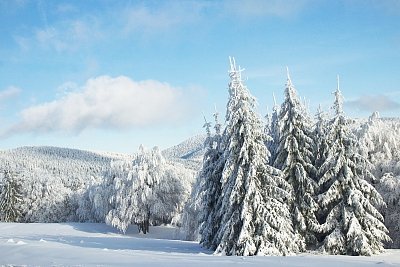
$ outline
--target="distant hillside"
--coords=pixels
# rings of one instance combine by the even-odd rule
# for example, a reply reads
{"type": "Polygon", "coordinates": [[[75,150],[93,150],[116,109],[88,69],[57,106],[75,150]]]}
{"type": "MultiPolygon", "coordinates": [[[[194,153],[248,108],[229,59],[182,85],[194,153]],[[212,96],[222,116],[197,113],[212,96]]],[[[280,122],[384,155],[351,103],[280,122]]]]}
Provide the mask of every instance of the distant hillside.
{"type": "Polygon", "coordinates": [[[197,171],[201,166],[202,161],[205,150],[204,147],[204,142],[206,138],[206,135],[196,135],[184,141],[179,144],[172,147],[166,149],[162,151],[163,156],[169,160],[181,163],[185,165],[186,167],[197,171]]]}
{"type": "Polygon", "coordinates": [[[0,155],[12,155],[16,157],[30,157],[39,159],[43,157],[50,160],[71,160],[87,162],[109,162],[110,160],[121,159],[128,157],[126,154],[119,153],[97,152],[76,149],[66,148],[47,146],[28,146],[26,147],[21,147],[9,150],[0,151],[0,155]]]}
{"type": "MultiPolygon", "coordinates": [[[[5,168],[9,169],[20,178],[21,187],[24,198],[22,207],[23,219],[24,222],[44,222],[77,221],[76,215],[73,211],[78,207],[78,201],[87,189],[92,185],[102,181],[104,172],[109,168],[111,160],[122,159],[128,157],[122,154],[104,153],[98,153],[74,149],[53,147],[21,147],[15,149],[0,151],[0,168],[5,168]]],[[[0,181],[2,178],[2,173],[0,173],[0,181]]]]}
{"type": "Polygon", "coordinates": [[[99,153],[75,149],[43,146],[37,147],[22,147],[10,150],[0,151],[0,166],[9,166],[17,172],[23,174],[26,178],[35,176],[39,172],[44,176],[50,176],[56,179],[71,181],[75,178],[82,180],[86,180],[92,177],[100,176],[106,167],[107,168],[112,160],[117,160],[129,158],[128,155],[113,153],[99,153]]]}
{"type": "MultiPolygon", "coordinates": [[[[2,169],[7,168],[19,177],[24,198],[22,209],[22,222],[46,222],[83,221],[89,220],[81,216],[82,212],[88,213],[91,208],[88,201],[98,202],[103,195],[96,192],[109,174],[111,161],[132,160],[132,155],[109,152],[97,152],[66,148],[43,146],[36,147],[22,147],[8,150],[0,151],[0,184],[3,178],[2,169]]],[[[196,136],[163,151],[164,157],[178,170],[182,170],[181,182],[186,191],[190,192],[195,175],[201,164],[204,137],[196,136]]]]}

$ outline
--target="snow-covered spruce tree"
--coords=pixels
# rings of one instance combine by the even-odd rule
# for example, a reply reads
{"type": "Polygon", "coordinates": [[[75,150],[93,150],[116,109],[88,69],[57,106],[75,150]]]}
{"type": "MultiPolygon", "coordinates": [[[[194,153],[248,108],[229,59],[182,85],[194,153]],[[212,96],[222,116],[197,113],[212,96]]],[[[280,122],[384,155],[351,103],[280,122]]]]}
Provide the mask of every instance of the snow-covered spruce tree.
{"type": "Polygon", "coordinates": [[[270,152],[271,155],[269,160],[271,163],[275,161],[278,144],[279,138],[279,128],[278,121],[279,107],[276,102],[275,95],[273,95],[274,103],[273,109],[269,119],[267,123],[266,129],[266,133],[269,138],[266,143],[267,147],[270,152]]]}
{"type": "Polygon", "coordinates": [[[222,193],[217,204],[218,209],[217,216],[221,218],[216,236],[211,247],[216,247],[215,254],[232,255],[287,255],[299,251],[293,231],[288,207],[286,201],[290,196],[289,185],[279,176],[280,172],[267,164],[269,153],[265,145],[266,138],[261,121],[255,110],[255,100],[243,83],[241,76],[241,70],[236,67],[235,61],[231,57],[230,64],[229,100],[227,105],[226,122],[226,127],[223,134],[224,142],[224,153],[225,163],[222,175],[222,193]]]}
{"type": "MultiPolygon", "coordinates": [[[[375,112],[369,117],[368,121],[362,124],[359,131],[355,133],[359,139],[360,146],[359,153],[362,155],[368,158],[368,160],[372,162],[374,160],[371,156],[375,154],[376,154],[376,150],[374,140],[373,142],[374,136],[374,134],[373,129],[379,118],[379,112],[375,112]]],[[[388,155],[386,155],[389,159],[392,156],[389,151],[388,155]]],[[[383,138],[379,138],[377,139],[381,139],[383,138]]]]}
{"type": "MultiPolygon", "coordinates": [[[[208,219],[209,216],[212,217],[214,207],[212,198],[218,199],[221,189],[220,178],[214,176],[218,172],[216,166],[222,154],[220,152],[220,130],[221,126],[218,120],[218,112],[214,113],[215,121],[215,134],[211,130],[212,124],[205,119],[205,124],[202,126],[205,128],[207,136],[204,141],[205,153],[204,153],[202,166],[196,177],[196,180],[192,190],[190,198],[185,206],[183,216],[183,227],[182,225],[186,240],[199,240],[200,236],[199,235],[200,229],[206,227],[205,223],[208,219]]],[[[206,244],[201,244],[205,247],[210,247],[206,244]]],[[[215,223],[214,218],[211,222],[215,223]]],[[[220,173],[222,176],[222,169],[220,173]]]]}
{"type": "Polygon", "coordinates": [[[393,242],[385,243],[386,248],[400,248],[400,226],[399,222],[400,214],[400,156],[399,148],[400,140],[400,125],[398,119],[387,119],[379,118],[378,112],[374,112],[370,117],[368,121],[362,124],[361,127],[357,127],[358,131],[356,132],[361,146],[360,153],[369,159],[372,164],[372,172],[376,179],[371,181],[384,200],[387,205],[379,209],[385,220],[385,225],[389,231],[389,235],[393,242]]]}
{"type": "Polygon", "coordinates": [[[223,153],[221,130],[221,125],[218,120],[218,112],[215,112],[214,116],[215,120],[215,133],[212,137],[209,133],[209,138],[205,142],[207,149],[203,159],[203,163],[202,168],[199,173],[199,178],[201,181],[200,194],[199,194],[201,202],[200,206],[202,210],[199,217],[199,224],[200,244],[205,247],[214,250],[216,249],[216,244],[213,242],[217,232],[220,227],[221,215],[217,213],[218,209],[218,203],[221,193],[222,188],[221,183],[222,174],[225,163],[225,159],[223,153]]]}
{"type": "Polygon", "coordinates": [[[316,194],[317,186],[315,180],[316,170],[314,166],[314,155],[315,151],[310,119],[309,119],[305,109],[298,98],[288,72],[285,93],[285,99],[281,106],[280,112],[278,117],[279,133],[278,142],[276,150],[276,157],[273,166],[281,170],[284,178],[293,188],[293,200],[290,205],[290,211],[292,215],[294,232],[297,234],[300,249],[305,250],[306,246],[311,247],[315,246],[317,242],[316,235],[318,228],[318,222],[316,216],[318,209],[318,205],[314,199],[316,194]]]}
{"type": "MultiPolygon", "coordinates": [[[[328,128],[328,123],[327,114],[322,110],[321,106],[319,106],[315,119],[316,122],[314,128],[315,151],[316,153],[315,160],[315,164],[316,169],[319,169],[326,160],[329,147],[328,141],[326,137],[327,132],[328,128]]],[[[317,180],[319,180],[319,177],[317,177],[317,180]]]]}
{"type": "MultiPolygon", "coordinates": [[[[317,170],[319,170],[326,160],[328,155],[329,147],[329,143],[327,138],[328,124],[329,123],[328,116],[322,109],[320,105],[315,116],[314,134],[315,150],[315,161],[314,165],[317,170]]],[[[319,224],[323,224],[326,218],[325,214],[321,208],[319,208],[316,213],[316,216],[319,224]]],[[[325,189],[319,186],[319,182],[321,173],[317,171],[316,180],[318,184],[314,194],[318,195],[324,191],[325,189]]],[[[325,236],[320,227],[317,228],[320,230],[316,231],[315,230],[318,243],[322,241],[325,236]]]]}
{"type": "Polygon", "coordinates": [[[326,234],[321,249],[326,252],[333,254],[362,255],[370,255],[378,253],[383,250],[383,242],[391,240],[387,234],[387,230],[383,223],[383,217],[375,207],[385,204],[381,196],[372,185],[368,183],[366,179],[372,179],[367,160],[359,154],[355,137],[348,128],[347,121],[343,111],[343,103],[341,94],[339,84],[335,93],[335,100],[334,104],[335,116],[331,121],[328,128],[327,139],[329,143],[329,149],[326,161],[320,168],[320,179],[319,183],[321,187],[326,189],[319,197],[321,207],[326,213],[326,222],[320,227],[326,234]]]}
{"type": "Polygon", "coordinates": [[[123,232],[125,232],[130,224],[137,224],[140,232],[147,233],[149,230],[149,225],[163,222],[171,219],[177,209],[181,207],[184,193],[184,190],[179,180],[179,174],[171,167],[167,165],[157,146],[150,151],[146,151],[141,145],[138,152],[134,157],[132,162],[114,162],[112,168],[116,170],[113,173],[114,192],[110,200],[114,208],[110,210],[106,217],[106,223],[110,224],[123,232]]]}
{"type": "Polygon", "coordinates": [[[21,205],[22,201],[21,186],[15,174],[8,170],[3,170],[3,176],[1,180],[2,181],[0,191],[0,221],[7,222],[18,222],[21,217],[21,205]]]}
{"type": "Polygon", "coordinates": [[[394,176],[393,173],[387,173],[379,179],[379,183],[375,187],[384,199],[387,206],[382,210],[385,220],[385,225],[389,231],[389,235],[393,242],[388,242],[384,247],[391,248],[400,248],[400,192],[400,176],[394,176]]]}

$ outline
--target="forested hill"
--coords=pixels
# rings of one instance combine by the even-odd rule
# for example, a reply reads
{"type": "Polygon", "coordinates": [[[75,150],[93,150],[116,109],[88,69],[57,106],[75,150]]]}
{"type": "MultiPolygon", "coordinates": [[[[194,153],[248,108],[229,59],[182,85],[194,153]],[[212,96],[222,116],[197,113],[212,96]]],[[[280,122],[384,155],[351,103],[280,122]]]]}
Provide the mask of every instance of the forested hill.
{"type": "MultiPolygon", "coordinates": [[[[32,170],[41,170],[50,174],[61,176],[68,176],[70,180],[73,177],[79,180],[83,176],[94,176],[99,174],[110,166],[110,162],[114,160],[129,160],[133,155],[111,152],[100,152],[81,150],[77,149],[46,146],[27,146],[13,149],[0,151],[0,162],[1,166],[9,166],[17,171],[32,170]]],[[[204,145],[205,135],[196,135],[176,145],[162,151],[163,156],[168,160],[181,163],[192,169],[196,169],[200,167],[204,151],[204,145]]]]}
{"type": "Polygon", "coordinates": [[[101,166],[105,164],[109,164],[110,160],[117,160],[126,158],[129,156],[124,154],[118,153],[98,152],[94,152],[76,149],[55,147],[49,146],[30,146],[28,147],[21,147],[9,150],[0,151],[0,156],[2,160],[11,159],[14,163],[21,162],[28,160],[35,162],[38,164],[43,161],[46,164],[50,164],[56,162],[74,162],[82,165],[87,164],[91,164],[95,166],[101,166]]]}
{"type": "Polygon", "coordinates": [[[163,156],[168,159],[174,161],[179,162],[185,165],[185,166],[194,170],[198,170],[201,166],[202,161],[205,150],[204,146],[204,142],[206,138],[206,134],[202,135],[196,135],[184,141],[179,144],[166,149],[162,151],[163,156]]]}
{"type": "MultiPolygon", "coordinates": [[[[74,221],[98,221],[101,216],[95,216],[92,202],[101,197],[104,192],[99,192],[99,185],[103,185],[110,174],[111,162],[132,162],[133,155],[109,152],[97,152],[66,148],[43,146],[36,147],[21,147],[13,149],[0,151],[0,166],[4,169],[10,170],[18,179],[21,184],[23,201],[21,222],[51,222],[74,221]]],[[[198,138],[192,138],[166,150],[165,155],[166,160],[178,169],[188,169],[187,175],[182,178],[182,185],[189,191],[193,181],[195,172],[200,165],[202,154],[196,157],[185,155],[202,148],[202,139],[198,138]]],[[[0,177],[0,184],[3,178],[0,177]]]]}

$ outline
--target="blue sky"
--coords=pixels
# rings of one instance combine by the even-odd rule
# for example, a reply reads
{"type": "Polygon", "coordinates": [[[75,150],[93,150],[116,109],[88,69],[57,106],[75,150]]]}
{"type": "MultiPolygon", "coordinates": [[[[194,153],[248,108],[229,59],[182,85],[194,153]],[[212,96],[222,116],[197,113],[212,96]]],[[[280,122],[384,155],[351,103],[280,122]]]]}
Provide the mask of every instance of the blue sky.
{"type": "Polygon", "coordinates": [[[107,151],[134,152],[140,144],[165,148],[203,131],[203,111],[210,120],[215,104],[223,116],[227,100],[228,57],[232,55],[245,70],[246,84],[258,101],[260,113],[264,115],[273,104],[272,93],[281,103],[286,79],[286,65],[290,68],[292,80],[300,96],[308,100],[312,113],[320,103],[324,109],[329,110],[336,85],[336,74],[341,76],[341,89],[346,101],[345,111],[351,117],[367,117],[377,109],[383,117],[399,116],[400,112],[400,0],[382,0],[316,1],[311,0],[185,1],[113,1],[109,0],[65,1],[2,0],[0,4],[0,95],[1,149],[30,145],[49,145],[107,151]]]}

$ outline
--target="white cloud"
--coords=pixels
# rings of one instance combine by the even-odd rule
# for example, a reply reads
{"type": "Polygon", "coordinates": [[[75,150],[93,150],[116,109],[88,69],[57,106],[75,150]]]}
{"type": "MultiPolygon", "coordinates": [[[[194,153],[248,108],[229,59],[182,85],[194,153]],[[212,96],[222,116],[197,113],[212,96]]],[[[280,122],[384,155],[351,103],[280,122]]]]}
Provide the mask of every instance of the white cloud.
{"type": "Polygon", "coordinates": [[[353,108],[355,108],[362,111],[374,112],[375,111],[386,111],[395,110],[400,108],[400,103],[397,102],[385,95],[380,94],[382,95],[364,95],[357,99],[352,101],[348,101],[345,103],[348,107],[353,108]]]}
{"type": "Polygon", "coordinates": [[[1,102],[8,99],[16,96],[20,94],[21,90],[19,88],[12,86],[11,86],[6,89],[2,91],[0,91],[0,102],[1,102]]]}
{"type": "Polygon", "coordinates": [[[8,129],[4,136],[25,132],[42,133],[59,131],[73,133],[78,133],[88,128],[116,128],[121,129],[125,128],[150,126],[162,123],[174,123],[188,116],[193,108],[194,98],[181,89],[173,87],[168,84],[153,80],[139,81],[134,81],[127,77],[121,76],[115,78],[107,76],[100,76],[87,81],[83,87],[76,91],[68,92],[54,101],[32,106],[21,111],[20,116],[20,121],[8,129]]]}

